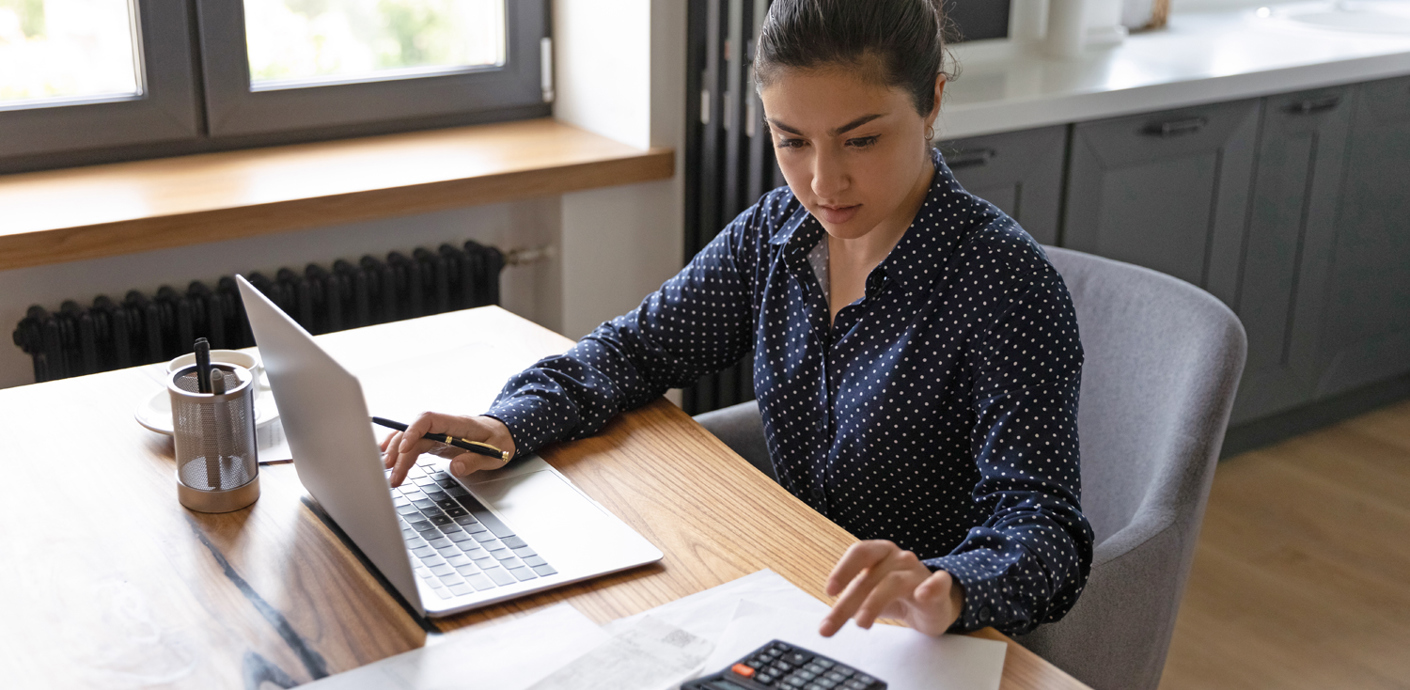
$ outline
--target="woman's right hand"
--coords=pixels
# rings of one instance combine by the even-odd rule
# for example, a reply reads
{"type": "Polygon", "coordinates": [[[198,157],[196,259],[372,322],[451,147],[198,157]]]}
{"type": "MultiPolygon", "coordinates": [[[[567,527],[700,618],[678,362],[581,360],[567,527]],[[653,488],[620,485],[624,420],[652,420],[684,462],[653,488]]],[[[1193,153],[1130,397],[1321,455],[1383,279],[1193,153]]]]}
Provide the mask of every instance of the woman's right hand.
{"type": "Polygon", "coordinates": [[[507,427],[499,420],[485,416],[462,416],[425,412],[418,416],[404,432],[392,432],[380,444],[385,468],[392,469],[390,480],[391,486],[399,486],[420,455],[428,452],[451,460],[450,469],[453,475],[461,476],[480,470],[501,468],[507,463],[503,460],[468,452],[456,447],[421,438],[428,433],[445,434],[473,441],[485,442],[507,452],[514,458],[515,445],[507,427]]]}

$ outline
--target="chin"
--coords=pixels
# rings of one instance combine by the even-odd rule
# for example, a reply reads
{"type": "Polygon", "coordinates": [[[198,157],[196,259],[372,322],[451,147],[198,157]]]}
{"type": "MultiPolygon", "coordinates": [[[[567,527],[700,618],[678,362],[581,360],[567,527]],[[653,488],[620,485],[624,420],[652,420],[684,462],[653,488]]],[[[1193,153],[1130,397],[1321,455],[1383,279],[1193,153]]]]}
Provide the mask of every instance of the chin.
{"type": "Polygon", "coordinates": [[[854,218],[843,224],[835,224],[827,222],[815,214],[814,217],[829,235],[838,239],[852,240],[864,237],[876,224],[873,220],[861,217],[854,218]]]}

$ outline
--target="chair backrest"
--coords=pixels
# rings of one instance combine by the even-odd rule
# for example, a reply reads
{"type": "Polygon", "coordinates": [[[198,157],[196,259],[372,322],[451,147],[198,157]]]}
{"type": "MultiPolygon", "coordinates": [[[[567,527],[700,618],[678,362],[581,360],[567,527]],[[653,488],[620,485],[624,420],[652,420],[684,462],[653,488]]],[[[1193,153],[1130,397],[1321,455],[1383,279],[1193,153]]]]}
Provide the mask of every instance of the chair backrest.
{"type": "Polygon", "coordinates": [[[1217,459],[1246,355],[1246,334],[1236,316],[1212,295],[1188,283],[1151,270],[1074,251],[1048,247],[1046,251],[1072,294],[1085,355],[1078,416],[1082,469],[1082,506],[1097,535],[1092,577],[1079,602],[1063,621],[1042,627],[1020,641],[1095,688],[1152,689],[1157,687],[1217,459]]]}

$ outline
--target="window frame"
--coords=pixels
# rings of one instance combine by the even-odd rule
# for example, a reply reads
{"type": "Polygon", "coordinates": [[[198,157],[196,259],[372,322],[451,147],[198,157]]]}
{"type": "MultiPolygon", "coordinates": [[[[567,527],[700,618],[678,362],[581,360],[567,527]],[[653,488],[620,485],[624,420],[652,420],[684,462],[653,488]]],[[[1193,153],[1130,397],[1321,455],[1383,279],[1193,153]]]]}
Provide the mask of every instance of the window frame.
{"type": "Polygon", "coordinates": [[[540,69],[540,41],[547,36],[547,14],[544,0],[504,0],[507,31],[505,65],[449,74],[312,85],[304,87],[255,90],[251,88],[243,4],[237,0],[194,0],[197,8],[207,121],[211,137],[255,135],[365,125],[373,123],[471,114],[545,104],[540,69]]]}
{"type": "Polygon", "coordinates": [[[129,0],[137,9],[136,48],[143,94],[135,97],[96,98],[92,101],[0,110],[0,174],[362,136],[552,116],[552,95],[543,89],[543,39],[551,39],[549,0],[505,0],[506,43],[504,65],[454,73],[254,91],[250,87],[242,0],[129,0]]]}
{"type": "Polygon", "coordinates": [[[136,8],[135,48],[141,91],[137,96],[96,97],[89,101],[77,100],[63,103],[0,110],[0,159],[190,139],[203,134],[191,42],[191,17],[186,0],[140,0],[129,5],[136,8]]]}

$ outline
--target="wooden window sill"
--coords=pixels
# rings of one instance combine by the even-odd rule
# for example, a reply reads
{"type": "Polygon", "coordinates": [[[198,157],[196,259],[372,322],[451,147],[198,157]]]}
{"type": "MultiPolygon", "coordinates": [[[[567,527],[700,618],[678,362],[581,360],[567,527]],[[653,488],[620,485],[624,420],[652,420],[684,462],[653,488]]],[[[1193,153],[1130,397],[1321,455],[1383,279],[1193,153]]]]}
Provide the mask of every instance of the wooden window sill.
{"type": "Polygon", "coordinates": [[[670,178],[675,170],[672,149],[638,149],[550,119],[533,120],[48,171],[0,177],[0,270],[81,260],[276,233],[325,225],[560,194],[573,191],[670,178]]]}

